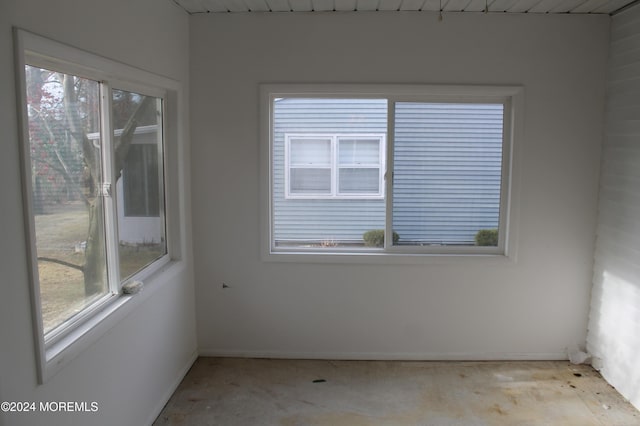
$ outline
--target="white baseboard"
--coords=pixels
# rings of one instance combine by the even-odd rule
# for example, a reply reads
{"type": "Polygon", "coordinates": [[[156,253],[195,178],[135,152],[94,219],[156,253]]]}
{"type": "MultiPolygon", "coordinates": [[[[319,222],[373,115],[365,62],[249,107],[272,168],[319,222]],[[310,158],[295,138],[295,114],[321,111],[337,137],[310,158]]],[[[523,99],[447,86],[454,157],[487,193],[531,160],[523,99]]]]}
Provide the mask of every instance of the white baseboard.
{"type": "Polygon", "coordinates": [[[196,349],[190,356],[187,362],[183,368],[179,372],[171,386],[167,389],[163,396],[154,409],[150,414],[149,419],[145,424],[152,425],[160,414],[169,400],[176,390],[198,357],[200,355],[196,349]]]}
{"type": "Polygon", "coordinates": [[[520,353],[386,353],[354,352],[350,353],[340,352],[290,352],[268,351],[253,351],[210,349],[200,349],[199,356],[219,357],[258,358],[289,359],[348,360],[386,360],[409,361],[556,361],[568,359],[566,352],[520,353]]]}

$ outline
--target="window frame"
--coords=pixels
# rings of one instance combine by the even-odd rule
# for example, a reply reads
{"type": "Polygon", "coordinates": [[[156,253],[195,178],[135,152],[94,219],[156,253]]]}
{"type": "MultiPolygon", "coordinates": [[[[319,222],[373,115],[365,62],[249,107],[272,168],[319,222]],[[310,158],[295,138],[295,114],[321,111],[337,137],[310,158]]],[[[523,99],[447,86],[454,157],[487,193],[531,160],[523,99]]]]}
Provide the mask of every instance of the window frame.
{"type": "Polygon", "coordinates": [[[177,186],[170,174],[177,167],[176,159],[169,159],[167,144],[177,138],[180,132],[176,127],[178,119],[177,108],[182,101],[181,86],[179,82],[63,44],[14,27],[15,68],[21,156],[23,204],[32,307],[38,381],[44,383],[125,316],[147,297],[123,294],[122,285],[132,281],[143,282],[154,291],[160,281],[160,272],[177,265],[184,250],[181,227],[176,223],[180,208],[172,205],[179,200],[172,195],[177,186]],[[110,183],[111,195],[104,197],[105,233],[107,260],[107,293],[75,315],[45,334],[43,325],[32,196],[30,145],[28,126],[25,65],[39,67],[100,82],[100,131],[102,142],[102,155],[103,181],[110,183]],[[159,153],[162,163],[159,168],[163,192],[160,214],[163,218],[166,253],[125,279],[120,279],[118,244],[117,204],[113,146],[114,130],[111,124],[112,90],[124,90],[161,99],[162,105],[162,146],[159,153]]]}
{"type": "Polygon", "coordinates": [[[261,84],[260,89],[260,115],[261,185],[260,192],[262,213],[261,218],[261,253],[263,261],[281,261],[321,263],[421,263],[470,261],[475,260],[485,262],[489,259],[515,261],[517,250],[517,235],[520,141],[523,135],[524,90],[522,86],[440,85],[370,84],[261,84]],[[273,188],[274,100],[284,98],[387,99],[388,112],[384,162],[385,224],[386,235],[390,235],[392,226],[392,181],[390,177],[393,165],[395,106],[396,102],[499,103],[504,104],[499,227],[499,243],[497,247],[461,246],[406,246],[394,245],[388,237],[381,249],[362,248],[303,249],[277,247],[273,238],[274,214],[273,188]]]}
{"type": "Polygon", "coordinates": [[[342,200],[349,199],[383,199],[385,191],[384,174],[386,151],[386,135],[377,133],[284,133],[284,181],[285,199],[338,199],[342,200]],[[330,162],[328,166],[324,165],[313,166],[308,168],[326,168],[330,169],[331,189],[329,194],[318,193],[298,194],[292,194],[290,186],[290,172],[292,168],[307,168],[302,165],[291,165],[291,139],[299,140],[310,139],[323,139],[330,140],[330,162]],[[378,144],[379,160],[376,167],[371,164],[360,166],[351,165],[341,166],[339,159],[340,143],[345,140],[366,139],[377,140],[378,144]],[[378,170],[378,193],[341,193],[339,189],[340,180],[339,173],[341,168],[369,168],[378,170]]]}

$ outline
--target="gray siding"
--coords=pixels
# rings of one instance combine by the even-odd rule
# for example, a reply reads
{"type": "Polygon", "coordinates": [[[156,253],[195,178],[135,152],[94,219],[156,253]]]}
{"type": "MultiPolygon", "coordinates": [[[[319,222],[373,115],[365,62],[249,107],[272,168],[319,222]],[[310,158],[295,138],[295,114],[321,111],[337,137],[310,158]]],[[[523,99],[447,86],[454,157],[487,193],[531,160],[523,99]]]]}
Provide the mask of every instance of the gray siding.
{"type": "MultiPolygon", "coordinates": [[[[400,243],[415,244],[473,244],[475,234],[480,229],[498,227],[502,141],[502,105],[475,105],[471,107],[462,105],[399,103],[396,109],[393,221],[394,230],[400,235],[400,243]]],[[[274,234],[275,241],[360,241],[367,230],[384,228],[385,214],[385,200],[315,200],[285,199],[284,176],[285,133],[387,133],[387,100],[288,99],[276,100],[274,110],[274,234]]]]}
{"type": "Polygon", "coordinates": [[[503,129],[503,105],[396,103],[395,119],[393,206],[393,229],[401,236],[401,243],[416,244],[473,244],[475,235],[479,229],[498,228],[500,200],[502,145],[503,129]]]}
{"type": "Polygon", "coordinates": [[[290,98],[276,101],[274,108],[274,183],[274,236],[276,241],[356,241],[361,241],[363,233],[372,229],[383,229],[385,216],[384,200],[360,200],[318,199],[314,200],[296,199],[285,199],[284,177],[285,133],[386,133],[387,119],[387,100],[339,99],[298,99],[290,98]]]}

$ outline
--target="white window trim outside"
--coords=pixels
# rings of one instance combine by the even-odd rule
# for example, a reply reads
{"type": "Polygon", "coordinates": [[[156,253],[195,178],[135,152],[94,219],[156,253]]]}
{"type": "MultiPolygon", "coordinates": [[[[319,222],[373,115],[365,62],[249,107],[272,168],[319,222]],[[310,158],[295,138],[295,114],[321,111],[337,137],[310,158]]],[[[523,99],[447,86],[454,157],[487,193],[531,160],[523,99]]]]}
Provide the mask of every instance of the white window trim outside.
{"type": "MultiPolygon", "coordinates": [[[[185,174],[181,165],[183,130],[178,110],[183,109],[182,83],[74,48],[20,29],[14,29],[16,77],[20,120],[23,194],[28,255],[30,265],[31,297],[39,383],[44,383],[160,288],[170,283],[173,276],[184,268],[184,263],[181,259],[186,250],[184,238],[186,228],[178,220],[185,215],[183,198],[179,196],[178,175],[185,174]],[[122,294],[120,277],[109,278],[108,292],[97,301],[77,315],[65,326],[48,333],[45,339],[41,308],[36,246],[31,187],[30,161],[25,72],[25,64],[47,68],[101,82],[103,90],[108,90],[110,86],[163,99],[164,165],[165,215],[167,254],[139,271],[125,281],[137,280],[145,283],[145,292],[135,296],[122,294]],[[167,149],[168,144],[174,145],[167,149]]],[[[116,211],[113,198],[107,196],[104,209],[111,212],[105,216],[105,221],[112,231],[107,240],[108,250],[112,254],[108,259],[108,275],[113,276],[118,270],[116,211]]],[[[106,93],[101,93],[102,122],[108,124],[101,131],[108,147],[112,136],[109,130],[110,113],[105,107],[106,93]]],[[[105,155],[103,160],[105,169],[111,169],[111,155],[105,155]]]]}
{"type": "Polygon", "coordinates": [[[309,263],[356,263],[433,264],[464,262],[514,262],[517,258],[520,153],[523,136],[524,90],[522,86],[433,85],[373,84],[261,84],[260,89],[260,162],[261,256],[264,261],[302,262],[309,263]],[[393,246],[389,238],[385,239],[385,247],[381,249],[343,249],[338,247],[330,249],[305,249],[276,247],[273,238],[273,152],[274,136],[273,132],[274,100],[283,98],[376,99],[387,99],[389,109],[384,173],[386,198],[386,234],[391,235],[392,180],[388,178],[393,167],[394,106],[396,102],[426,102],[501,103],[505,104],[502,166],[499,247],[454,246],[424,247],[393,246]]]}
{"type": "MultiPolygon", "coordinates": [[[[384,199],[384,174],[386,150],[385,135],[377,133],[342,133],[338,134],[330,133],[286,133],[285,138],[284,184],[285,186],[285,199],[384,199]],[[299,165],[292,165],[290,161],[290,143],[291,139],[326,139],[331,140],[331,156],[329,168],[331,169],[331,189],[330,194],[292,194],[290,191],[290,169],[293,167],[303,167],[299,165]],[[347,166],[339,164],[339,145],[342,140],[348,140],[350,139],[364,139],[377,140],[379,144],[379,162],[374,166],[373,164],[359,165],[351,165],[347,166]],[[346,168],[376,168],[379,170],[378,188],[378,193],[339,193],[339,170],[341,167],[346,168]]],[[[324,168],[325,166],[317,165],[312,168],[324,168]]]]}

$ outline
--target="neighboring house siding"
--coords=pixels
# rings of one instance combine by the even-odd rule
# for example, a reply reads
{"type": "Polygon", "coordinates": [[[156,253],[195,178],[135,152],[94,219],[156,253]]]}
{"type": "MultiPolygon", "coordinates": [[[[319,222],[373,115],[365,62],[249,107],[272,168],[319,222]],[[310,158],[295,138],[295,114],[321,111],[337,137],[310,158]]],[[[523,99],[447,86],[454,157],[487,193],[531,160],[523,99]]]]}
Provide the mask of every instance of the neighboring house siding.
{"type": "Polygon", "coordinates": [[[385,217],[384,199],[365,200],[285,199],[284,192],[284,143],[286,133],[307,134],[319,133],[340,134],[386,133],[387,119],[387,101],[381,100],[348,99],[344,100],[328,99],[300,99],[290,98],[276,101],[274,107],[274,173],[273,177],[274,223],[274,241],[303,241],[310,240],[331,242],[336,241],[361,241],[363,233],[372,229],[383,229],[385,217]]]}
{"type": "MultiPolygon", "coordinates": [[[[486,105],[469,108],[463,105],[399,103],[396,110],[393,218],[393,228],[400,236],[400,242],[432,244],[473,244],[478,229],[498,228],[500,196],[502,139],[502,105],[486,105]]],[[[385,225],[385,200],[369,200],[285,199],[284,165],[285,134],[387,133],[387,102],[383,100],[300,99],[290,98],[276,101],[274,108],[274,195],[274,241],[361,241],[363,233],[372,229],[383,229],[385,225]]]]}
{"type": "Polygon", "coordinates": [[[606,125],[601,174],[599,212],[591,308],[587,344],[588,351],[596,357],[595,366],[601,367],[601,373],[618,391],[640,409],[640,275],[640,4],[612,18],[612,22],[608,80],[608,98],[606,110],[606,125]]]}
{"type": "Polygon", "coordinates": [[[502,123],[503,105],[428,104],[422,103],[397,103],[395,115],[393,228],[401,237],[400,242],[423,242],[429,244],[474,244],[474,237],[478,230],[497,228],[499,218],[503,127],[502,123]]]}

